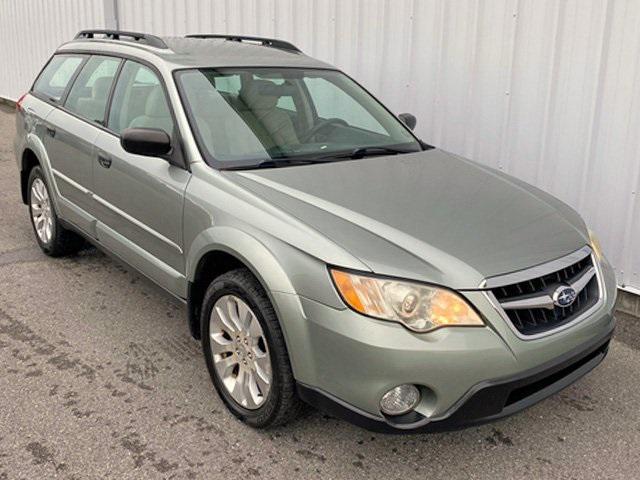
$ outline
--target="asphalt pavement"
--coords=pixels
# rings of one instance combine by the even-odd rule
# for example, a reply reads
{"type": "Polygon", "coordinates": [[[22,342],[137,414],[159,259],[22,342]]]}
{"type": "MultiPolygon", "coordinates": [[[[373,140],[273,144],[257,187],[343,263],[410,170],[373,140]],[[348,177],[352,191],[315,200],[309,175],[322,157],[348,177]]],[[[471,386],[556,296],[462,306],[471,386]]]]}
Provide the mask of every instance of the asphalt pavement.
{"type": "Polygon", "coordinates": [[[477,478],[482,479],[547,478],[573,479],[640,478],[640,321],[620,314],[619,327],[608,357],[596,370],[566,390],[517,415],[495,423],[451,433],[396,436],[374,434],[314,411],[293,424],[273,430],[255,431],[238,422],[225,409],[212,388],[198,342],[189,337],[184,306],[135,273],[91,248],[72,258],[54,259],[42,255],[34,239],[26,207],[20,201],[18,174],[13,155],[14,116],[10,108],[0,107],[0,480],[130,478],[295,479],[300,478],[347,479],[477,478]]]}

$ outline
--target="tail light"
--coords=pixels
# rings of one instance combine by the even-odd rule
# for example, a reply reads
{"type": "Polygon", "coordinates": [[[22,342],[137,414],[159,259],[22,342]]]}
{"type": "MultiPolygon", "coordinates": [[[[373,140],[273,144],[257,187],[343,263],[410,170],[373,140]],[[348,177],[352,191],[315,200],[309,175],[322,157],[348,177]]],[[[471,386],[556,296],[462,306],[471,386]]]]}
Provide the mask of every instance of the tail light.
{"type": "Polygon", "coordinates": [[[16,109],[17,111],[21,111],[22,109],[22,105],[21,105],[23,101],[28,94],[27,92],[20,97],[16,103],[16,109]]]}

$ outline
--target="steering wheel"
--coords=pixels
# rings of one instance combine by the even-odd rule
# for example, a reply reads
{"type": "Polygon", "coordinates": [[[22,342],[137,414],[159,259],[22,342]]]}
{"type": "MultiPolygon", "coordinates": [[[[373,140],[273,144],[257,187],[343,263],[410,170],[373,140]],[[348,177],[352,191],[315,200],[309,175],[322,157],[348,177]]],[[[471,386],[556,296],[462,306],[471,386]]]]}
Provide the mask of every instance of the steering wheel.
{"type": "Polygon", "coordinates": [[[338,118],[330,118],[321,121],[305,133],[301,135],[300,139],[301,143],[303,143],[312,138],[319,133],[324,130],[332,126],[340,125],[347,126],[349,125],[345,120],[338,118]]]}

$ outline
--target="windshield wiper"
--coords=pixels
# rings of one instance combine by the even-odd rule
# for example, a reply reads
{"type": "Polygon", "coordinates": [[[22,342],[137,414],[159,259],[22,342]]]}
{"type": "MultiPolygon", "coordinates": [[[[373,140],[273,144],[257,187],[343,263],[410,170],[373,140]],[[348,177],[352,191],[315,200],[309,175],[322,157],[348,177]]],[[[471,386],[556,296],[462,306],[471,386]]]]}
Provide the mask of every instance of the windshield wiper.
{"type": "Polygon", "coordinates": [[[338,152],[322,156],[308,157],[292,157],[274,158],[262,161],[256,164],[228,167],[224,170],[243,170],[298,165],[305,165],[321,163],[327,163],[347,158],[352,159],[360,159],[367,156],[380,155],[391,155],[407,153],[414,153],[417,151],[390,147],[370,146],[368,147],[358,147],[349,152],[338,152]]]}
{"type": "Polygon", "coordinates": [[[414,150],[401,149],[397,148],[380,146],[370,146],[366,147],[362,147],[356,148],[350,153],[349,157],[355,159],[364,158],[362,157],[373,155],[398,154],[409,153],[415,153],[414,150]]]}
{"type": "Polygon", "coordinates": [[[370,146],[366,147],[359,147],[347,152],[338,152],[318,157],[313,157],[314,160],[326,161],[332,159],[360,159],[367,156],[382,155],[391,155],[409,153],[415,153],[418,151],[391,147],[377,146],[370,146]]]}
{"type": "Polygon", "coordinates": [[[305,165],[319,163],[325,163],[332,160],[328,158],[325,159],[321,158],[307,158],[294,157],[290,158],[280,158],[265,160],[256,164],[237,166],[225,168],[225,170],[243,170],[265,168],[270,168],[283,166],[300,165],[305,165]]]}

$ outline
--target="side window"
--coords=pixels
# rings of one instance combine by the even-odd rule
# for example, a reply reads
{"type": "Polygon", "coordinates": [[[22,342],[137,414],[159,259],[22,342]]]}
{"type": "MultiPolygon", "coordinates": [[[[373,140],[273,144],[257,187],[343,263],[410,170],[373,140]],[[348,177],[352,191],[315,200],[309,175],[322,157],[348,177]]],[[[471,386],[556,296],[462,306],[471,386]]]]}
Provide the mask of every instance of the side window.
{"type": "Polygon", "coordinates": [[[296,109],[292,95],[284,95],[280,97],[279,98],[276,106],[279,108],[294,112],[296,111],[296,109]]]}
{"type": "Polygon", "coordinates": [[[318,116],[323,119],[334,118],[344,119],[352,126],[378,133],[387,134],[386,130],[360,104],[343,90],[324,78],[317,78],[305,77],[304,81],[317,111],[318,116]]]}
{"type": "Polygon", "coordinates": [[[134,61],[126,61],[115,88],[107,127],[118,134],[127,128],[150,128],[161,129],[171,135],[174,127],[168,103],[159,78],[151,69],[134,61]]]}
{"type": "Polygon", "coordinates": [[[87,119],[98,123],[103,124],[107,104],[110,90],[117,70],[120,63],[120,59],[102,56],[92,56],[84,66],[76,79],[66,100],[65,107],[69,110],[87,119]]]}
{"type": "Polygon", "coordinates": [[[71,79],[82,62],[84,57],[80,56],[60,55],[56,55],[50,61],[44,69],[34,84],[33,91],[43,95],[57,102],[61,99],[71,79]]]}

